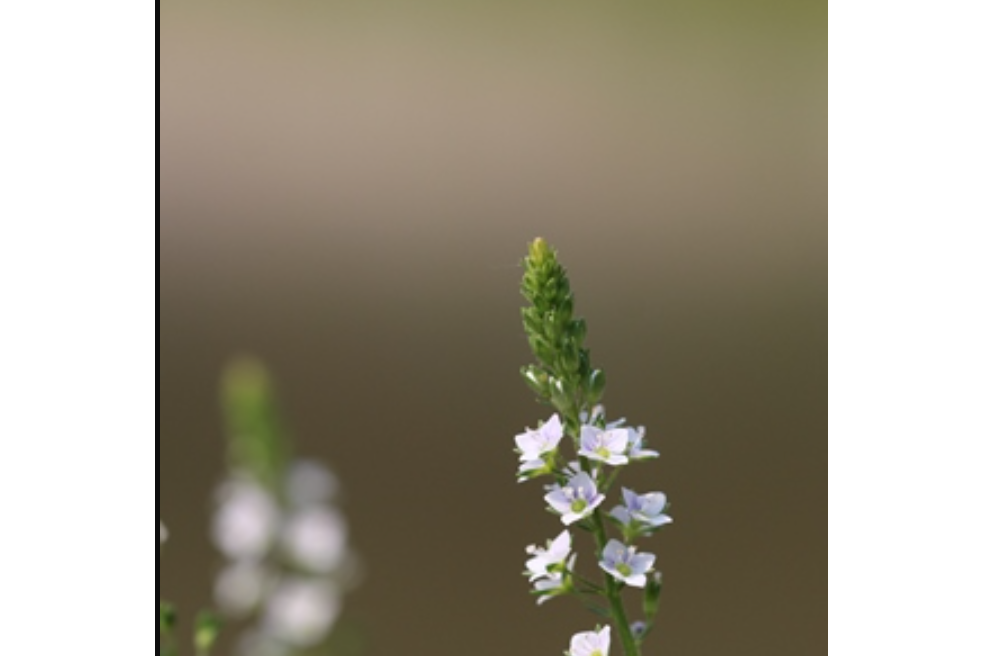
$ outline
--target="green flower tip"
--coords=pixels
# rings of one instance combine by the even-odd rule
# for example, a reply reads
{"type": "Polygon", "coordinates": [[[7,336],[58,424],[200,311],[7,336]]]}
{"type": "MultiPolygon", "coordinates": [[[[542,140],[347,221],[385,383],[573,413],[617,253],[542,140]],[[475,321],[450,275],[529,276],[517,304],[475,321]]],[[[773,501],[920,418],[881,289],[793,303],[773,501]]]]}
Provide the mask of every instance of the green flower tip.
{"type": "Polygon", "coordinates": [[[233,468],[248,472],[264,485],[270,488],[276,486],[283,472],[289,449],[287,440],[282,430],[277,410],[273,380],[262,362],[254,358],[240,357],[227,364],[220,385],[225,416],[229,463],[233,468]]]}
{"type": "Polygon", "coordinates": [[[532,263],[538,265],[543,264],[546,260],[555,255],[554,250],[541,237],[537,237],[529,246],[529,257],[532,263]]]}
{"type": "Polygon", "coordinates": [[[231,399],[254,402],[269,396],[271,385],[269,375],[265,367],[259,360],[249,357],[240,357],[235,360],[227,367],[224,378],[224,388],[231,399]]]}

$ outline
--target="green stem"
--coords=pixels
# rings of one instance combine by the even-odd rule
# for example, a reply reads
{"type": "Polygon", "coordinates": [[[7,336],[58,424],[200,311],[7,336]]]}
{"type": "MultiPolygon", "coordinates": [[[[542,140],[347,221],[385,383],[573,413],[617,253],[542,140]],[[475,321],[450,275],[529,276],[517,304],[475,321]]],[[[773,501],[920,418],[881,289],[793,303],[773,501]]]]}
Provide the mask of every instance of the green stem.
{"type": "MultiPolygon", "coordinates": [[[[641,656],[641,650],[634,638],[621,596],[618,584],[614,577],[605,572],[605,594],[609,603],[614,623],[621,642],[625,656],[641,656]]],[[[602,553],[607,543],[606,529],[602,517],[595,513],[592,530],[598,547],[598,553],[602,553]]]]}

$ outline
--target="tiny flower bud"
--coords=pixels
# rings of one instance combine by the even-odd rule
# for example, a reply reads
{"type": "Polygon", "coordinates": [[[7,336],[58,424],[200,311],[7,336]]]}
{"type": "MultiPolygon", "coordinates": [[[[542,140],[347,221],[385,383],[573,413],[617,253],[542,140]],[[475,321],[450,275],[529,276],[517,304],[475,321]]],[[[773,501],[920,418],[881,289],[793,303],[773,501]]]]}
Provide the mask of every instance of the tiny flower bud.
{"type": "Polygon", "coordinates": [[[537,395],[545,397],[549,397],[548,384],[548,375],[539,368],[533,365],[529,365],[521,368],[521,374],[524,380],[537,395]]]}
{"type": "Polygon", "coordinates": [[[587,383],[587,392],[590,405],[594,405],[600,401],[605,391],[606,379],[604,372],[597,368],[590,373],[587,383]]]}
{"type": "Polygon", "coordinates": [[[649,579],[645,589],[644,602],[644,612],[649,622],[653,619],[657,612],[662,588],[662,577],[660,572],[655,572],[649,579]]]}
{"type": "Polygon", "coordinates": [[[547,243],[541,238],[537,238],[530,244],[529,253],[529,260],[533,265],[540,266],[546,263],[549,259],[552,252],[547,243]]]}
{"type": "Polygon", "coordinates": [[[202,611],[196,619],[194,638],[195,646],[199,654],[205,654],[210,651],[219,636],[221,625],[220,619],[215,615],[207,611],[202,611]]]}

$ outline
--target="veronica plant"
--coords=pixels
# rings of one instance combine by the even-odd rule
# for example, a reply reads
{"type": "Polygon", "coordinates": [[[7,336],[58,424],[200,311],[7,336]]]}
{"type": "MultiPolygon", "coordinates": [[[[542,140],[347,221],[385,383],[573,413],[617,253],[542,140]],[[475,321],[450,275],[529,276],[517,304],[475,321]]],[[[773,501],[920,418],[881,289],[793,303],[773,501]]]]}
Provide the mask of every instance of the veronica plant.
{"type": "MultiPolygon", "coordinates": [[[[540,401],[556,411],[547,420],[515,437],[519,460],[518,481],[546,478],[546,508],[557,516],[565,529],[544,547],[529,546],[526,573],[539,603],[564,595],[575,596],[614,627],[625,656],[640,656],[643,642],[650,632],[661,592],[661,574],[655,570],[656,555],[641,550],[638,542],[671,523],[666,496],[659,492],[638,492],[625,488],[614,494],[615,481],[624,466],[658,457],[658,453],[646,448],[644,427],[630,428],[624,420],[608,422],[601,402],[605,389],[605,373],[592,365],[589,350],[585,348],[586,321],[574,315],[574,297],[565,271],[550,245],[538,238],[530,246],[520,291],[530,304],[522,309],[523,324],[536,362],[521,369],[521,374],[540,401]],[[599,569],[600,581],[576,572],[573,528],[588,539],[586,549],[599,569]],[[628,587],[643,590],[641,609],[634,617],[628,613],[624,592],[628,587]],[[604,510],[604,502],[623,502],[609,511],[604,510]],[[620,539],[610,537],[615,530],[620,539]]],[[[568,656],[609,656],[611,626],[573,635],[568,656]]]]}
{"type": "Polygon", "coordinates": [[[347,523],[335,504],[338,488],[336,476],[316,461],[294,459],[278,414],[270,378],[261,363],[243,359],[228,368],[223,387],[228,449],[228,473],[217,489],[217,504],[212,525],[212,541],[226,560],[215,581],[214,596],[224,615],[238,622],[243,630],[236,653],[245,656],[291,656],[351,652],[352,644],[326,645],[342,610],[342,596],[353,584],[357,566],[355,556],[348,546],[347,523]]]}

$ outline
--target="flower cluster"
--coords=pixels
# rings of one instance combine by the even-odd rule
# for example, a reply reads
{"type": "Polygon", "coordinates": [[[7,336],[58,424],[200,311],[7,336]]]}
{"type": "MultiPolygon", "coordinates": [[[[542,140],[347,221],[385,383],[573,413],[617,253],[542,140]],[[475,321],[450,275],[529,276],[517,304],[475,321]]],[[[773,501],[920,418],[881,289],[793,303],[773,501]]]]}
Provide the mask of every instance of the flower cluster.
{"type": "MultiPolygon", "coordinates": [[[[603,466],[618,468],[633,462],[657,456],[656,452],[644,449],[644,429],[621,427],[622,420],[613,428],[603,425],[603,407],[597,405],[586,420],[591,423],[581,425],[576,454],[581,459],[566,463],[558,449],[563,436],[561,419],[555,413],[540,428],[527,430],[514,438],[520,458],[519,480],[524,481],[547,475],[553,475],[558,481],[547,486],[544,498],[550,511],[557,515],[565,526],[580,525],[589,530],[601,524],[597,511],[607,497],[607,492],[617,473],[604,474],[603,466]],[[538,463],[533,470],[526,466],[528,462],[538,463]]],[[[621,491],[623,503],[613,508],[608,515],[620,530],[624,541],[609,538],[603,548],[599,566],[621,584],[644,589],[654,569],[655,556],[628,545],[640,537],[647,536],[673,521],[666,513],[668,505],[666,495],[660,492],[639,493],[624,487],[621,491]]],[[[536,555],[525,567],[542,601],[574,590],[571,568],[565,564],[572,551],[570,534],[567,529],[544,549],[529,546],[529,553],[536,555]]]]}
{"type": "MultiPolygon", "coordinates": [[[[522,309],[524,327],[537,362],[522,369],[522,376],[541,401],[556,410],[545,422],[514,437],[519,460],[518,482],[548,477],[544,499],[548,510],[557,516],[565,529],[543,548],[531,546],[525,572],[539,603],[562,595],[599,596],[607,601],[607,608],[590,607],[613,621],[627,656],[636,656],[652,625],[661,588],[661,575],[654,570],[656,555],[640,550],[636,543],[670,523],[667,497],[661,492],[642,492],[623,487],[616,498],[620,503],[605,513],[602,505],[614,493],[615,480],[626,465],[659,457],[657,452],[647,447],[645,428],[627,426],[625,420],[607,422],[603,406],[599,403],[607,384],[602,370],[592,368],[589,351],[584,347],[586,323],[573,315],[573,296],[563,267],[559,264],[554,250],[540,240],[534,241],[525,262],[522,292],[531,305],[522,309]],[[593,536],[592,554],[604,578],[600,584],[572,571],[576,558],[571,531],[574,526],[593,536]],[[625,586],[644,590],[644,618],[631,622],[620,597],[625,586]],[[618,538],[608,537],[611,527],[619,532],[618,538]]],[[[572,656],[608,656],[611,626],[606,627],[574,636],[568,654],[572,656]]]]}
{"type": "Polygon", "coordinates": [[[254,616],[258,619],[256,626],[244,636],[242,651],[248,654],[279,654],[312,647],[324,640],[340,613],[342,593],[351,582],[352,557],[347,548],[347,524],[331,502],[336,488],[335,478],[328,470],[310,461],[301,461],[290,466],[283,495],[273,494],[245,472],[236,472],[217,489],[217,507],[212,526],[212,540],[227,561],[215,580],[214,595],[219,608],[230,618],[242,619],[254,616]]]}
{"type": "Polygon", "coordinates": [[[358,570],[356,558],[348,546],[348,525],[337,507],[338,480],[330,470],[315,461],[291,459],[290,446],[276,414],[270,382],[264,368],[253,361],[241,361],[230,368],[224,387],[228,428],[229,473],[217,489],[211,534],[214,545],[225,559],[214,583],[215,602],[226,617],[246,623],[237,653],[243,656],[287,656],[322,647],[339,617],[344,593],[354,585],[358,570]]]}

